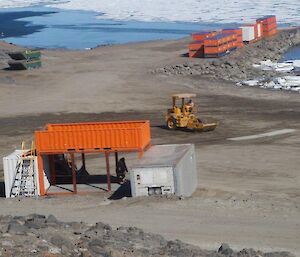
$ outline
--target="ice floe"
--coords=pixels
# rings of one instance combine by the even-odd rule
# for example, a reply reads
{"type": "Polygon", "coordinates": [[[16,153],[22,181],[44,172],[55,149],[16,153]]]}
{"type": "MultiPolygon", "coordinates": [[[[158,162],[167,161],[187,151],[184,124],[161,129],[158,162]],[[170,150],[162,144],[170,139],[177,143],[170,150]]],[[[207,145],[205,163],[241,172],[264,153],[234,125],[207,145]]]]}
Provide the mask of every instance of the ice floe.
{"type": "Polygon", "coordinates": [[[10,8],[27,7],[36,5],[53,4],[58,3],[63,1],[59,0],[0,0],[0,8],[10,8]]]}
{"type": "Polygon", "coordinates": [[[287,72],[293,71],[294,70],[300,68],[300,60],[291,60],[280,63],[273,62],[270,60],[264,60],[266,61],[262,61],[258,64],[253,64],[253,67],[262,69],[263,70],[268,71],[266,70],[271,70],[284,73],[287,72]]]}
{"type": "Polygon", "coordinates": [[[239,82],[235,85],[240,86],[245,86],[258,87],[266,89],[280,90],[284,90],[298,92],[300,93],[300,76],[284,76],[282,77],[277,77],[271,80],[262,79],[252,80],[247,80],[239,82]]]}
{"type": "Polygon", "coordinates": [[[123,20],[158,21],[204,22],[221,23],[239,22],[237,23],[250,22],[254,18],[270,14],[276,15],[279,23],[287,23],[297,25],[300,23],[299,8],[299,0],[241,0],[237,1],[227,0],[216,0],[212,1],[206,0],[115,0],[25,0],[0,0],[0,8],[28,6],[39,4],[47,4],[50,6],[65,9],[95,11],[101,13],[100,18],[123,20]]]}

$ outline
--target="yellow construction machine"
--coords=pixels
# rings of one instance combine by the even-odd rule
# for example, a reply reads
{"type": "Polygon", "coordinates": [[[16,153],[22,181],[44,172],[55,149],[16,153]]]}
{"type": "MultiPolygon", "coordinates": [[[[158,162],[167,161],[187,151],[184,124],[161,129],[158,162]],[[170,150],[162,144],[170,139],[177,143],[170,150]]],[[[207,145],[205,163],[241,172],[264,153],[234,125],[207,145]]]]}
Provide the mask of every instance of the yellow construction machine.
{"type": "Polygon", "coordinates": [[[167,128],[173,130],[179,128],[184,128],[196,131],[209,131],[213,130],[217,127],[217,123],[204,123],[196,116],[195,111],[195,107],[192,98],[197,96],[194,94],[189,94],[185,93],[183,94],[176,94],[172,96],[173,105],[171,109],[168,109],[167,113],[165,117],[167,128]],[[180,102],[178,106],[177,102],[180,102]]]}

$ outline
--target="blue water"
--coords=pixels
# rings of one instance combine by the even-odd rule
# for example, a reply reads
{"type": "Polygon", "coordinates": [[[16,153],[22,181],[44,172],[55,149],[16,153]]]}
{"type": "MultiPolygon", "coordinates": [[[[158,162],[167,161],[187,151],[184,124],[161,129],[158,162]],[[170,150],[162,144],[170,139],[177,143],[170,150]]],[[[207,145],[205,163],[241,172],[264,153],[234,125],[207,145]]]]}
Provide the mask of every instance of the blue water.
{"type": "MultiPolygon", "coordinates": [[[[199,31],[235,27],[239,24],[199,23],[158,22],[120,21],[101,19],[97,19],[101,14],[95,12],[64,10],[39,6],[33,7],[0,9],[0,39],[16,44],[29,47],[81,49],[97,47],[98,45],[117,44],[155,40],[177,39],[188,36],[193,32],[199,31]]],[[[284,60],[296,59],[300,59],[300,46],[292,49],[284,56],[284,60]]]]}
{"type": "Polygon", "coordinates": [[[21,8],[0,9],[0,38],[6,41],[16,44],[24,46],[46,48],[62,48],[77,49],[92,48],[99,45],[116,44],[154,40],[167,39],[176,39],[188,36],[193,32],[197,31],[218,29],[222,27],[230,27],[238,25],[236,24],[200,23],[151,22],[129,21],[119,21],[99,19],[95,18],[100,14],[93,12],[63,10],[38,6],[39,7],[21,8]],[[10,23],[10,28],[3,33],[3,25],[1,30],[1,22],[5,18],[9,25],[10,23]],[[19,15],[21,17],[16,19],[19,15]]]}
{"type": "Polygon", "coordinates": [[[294,47],[288,50],[288,52],[286,52],[283,59],[284,61],[289,60],[300,60],[300,46],[296,46],[298,47],[294,47]]]}

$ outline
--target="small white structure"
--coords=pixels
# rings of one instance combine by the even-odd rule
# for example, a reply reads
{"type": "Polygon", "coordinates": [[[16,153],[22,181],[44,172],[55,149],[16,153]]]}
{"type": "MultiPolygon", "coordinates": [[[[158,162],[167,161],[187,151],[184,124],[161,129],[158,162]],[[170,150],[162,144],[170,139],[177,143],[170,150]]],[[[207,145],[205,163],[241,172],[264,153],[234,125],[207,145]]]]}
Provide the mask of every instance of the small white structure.
{"type": "Polygon", "coordinates": [[[173,145],[154,145],[147,151],[137,165],[136,165],[130,169],[131,192],[133,197],[138,196],[146,196],[156,194],[174,194],[178,196],[191,196],[197,187],[197,175],[194,144],[175,144],[173,145]]]}
{"type": "MultiPolygon", "coordinates": [[[[24,150],[15,150],[14,152],[3,158],[4,181],[5,183],[5,192],[6,198],[13,197],[13,189],[16,178],[20,180],[21,178],[16,176],[18,175],[17,174],[18,166],[21,160],[22,153],[24,153],[24,150]]],[[[32,160],[32,171],[34,176],[34,181],[33,181],[29,179],[26,181],[24,185],[29,188],[35,186],[35,195],[40,195],[40,193],[38,167],[37,157],[35,156],[32,160]]],[[[50,185],[46,175],[44,175],[44,181],[45,189],[48,189],[50,185]]]]}
{"type": "Polygon", "coordinates": [[[249,42],[255,39],[255,30],[254,26],[250,26],[250,25],[248,26],[243,26],[239,27],[242,29],[242,40],[245,42],[249,42]]]}

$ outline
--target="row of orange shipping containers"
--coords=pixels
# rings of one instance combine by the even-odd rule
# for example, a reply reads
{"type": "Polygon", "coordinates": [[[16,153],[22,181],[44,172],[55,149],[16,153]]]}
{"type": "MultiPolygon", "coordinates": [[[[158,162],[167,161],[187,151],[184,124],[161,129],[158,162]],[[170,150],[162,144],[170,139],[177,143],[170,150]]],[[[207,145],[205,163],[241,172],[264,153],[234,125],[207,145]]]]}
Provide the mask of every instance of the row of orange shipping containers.
{"type": "Polygon", "coordinates": [[[227,33],[221,34],[214,31],[210,32],[194,33],[192,36],[195,41],[194,41],[189,44],[189,57],[216,57],[224,55],[229,52],[237,48],[237,36],[233,33],[227,33]]]}
{"type": "Polygon", "coordinates": [[[257,24],[261,24],[262,28],[262,35],[265,37],[272,36],[276,34],[277,32],[277,25],[276,16],[272,15],[268,16],[266,16],[256,20],[257,24]]]}
{"type": "Polygon", "coordinates": [[[231,28],[229,29],[224,29],[220,32],[223,34],[234,34],[236,35],[237,47],[238,48],[242,48],[244,45],[242,37],[242,29],[240,28],[231,28]]]}
{"type": "Polygon", "coordinates": [[[277,33],[277,27],[276,16],[270,15],[271,16],[266,16],[256,20],[256,23],[252,24],[246,24],[238,28],[223,29],[222,31],[213,31],[193,33],[192,37],[194,41],[189,44],[189,57],[216,57],[221,56],[237,48],[241,48],[244,46],[244,42],[251,43],[259,40],[263,37],[271,36],[277,33]],[[233,34],[234,39],[230,39],[224,35],[232,36],[233,34]],[[211,44],[215,44],[213,49],[211,44]]]}

